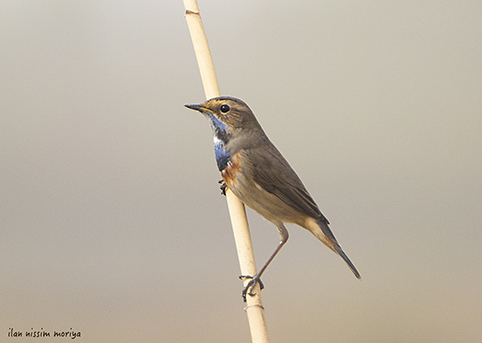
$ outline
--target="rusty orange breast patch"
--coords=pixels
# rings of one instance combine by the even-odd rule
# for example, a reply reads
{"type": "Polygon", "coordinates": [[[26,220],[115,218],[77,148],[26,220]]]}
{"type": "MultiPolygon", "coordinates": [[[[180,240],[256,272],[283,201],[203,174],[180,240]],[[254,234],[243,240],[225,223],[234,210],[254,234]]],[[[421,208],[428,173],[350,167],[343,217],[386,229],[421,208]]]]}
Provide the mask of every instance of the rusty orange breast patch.
{"type": "Polygon", "coordinates": [[[231,161],[227,164],[226,168],[221,171],[221,175],[224,181],[228,187],[231,182],[235,181],[237,173],[241,171],[241,160],[240,155],[241,154],[237,153],[232,157],[231,161]]]}

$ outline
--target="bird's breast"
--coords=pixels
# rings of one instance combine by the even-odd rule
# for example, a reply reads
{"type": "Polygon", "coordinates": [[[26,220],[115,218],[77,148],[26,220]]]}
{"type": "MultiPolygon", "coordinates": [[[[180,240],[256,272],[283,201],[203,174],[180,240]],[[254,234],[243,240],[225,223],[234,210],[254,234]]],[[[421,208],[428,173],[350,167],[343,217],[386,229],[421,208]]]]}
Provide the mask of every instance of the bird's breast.
{"type": "Polygon", "coordinates": [[[236,181],[237,177],[237,175],[241,170],[241,161],[240,154],[236,153],[227,164],[225,168],[221,170],[221,175],[228,188],[231,183],[236,181]]]}
{"type": "Polygon", "coordinates": [[[217,164],[219,171],[221,171],[227,167],[228,163],[230,163],[231,159],[231,157],[229,152],[225,147],[225,145],[223,141],[219,139],[215,134],[214,137],[214,146],[215,156],[217,164]]]}

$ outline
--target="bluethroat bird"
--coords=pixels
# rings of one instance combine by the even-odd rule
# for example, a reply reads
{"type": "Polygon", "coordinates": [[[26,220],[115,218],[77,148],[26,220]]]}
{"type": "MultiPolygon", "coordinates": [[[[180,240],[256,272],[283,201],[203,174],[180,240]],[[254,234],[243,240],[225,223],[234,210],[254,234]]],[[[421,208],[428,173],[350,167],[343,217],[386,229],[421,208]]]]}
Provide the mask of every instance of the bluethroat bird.
{"type": "Polygon", "coordinates": [[[276,226],[279,232],[280,243],[256,276],[244,276],[251,279],[243,291],[243,298],[246,299],[246,294],[253,296],[253,290],[258,282],[262,286],[260,278],[274,258],[288,240],[289,235],[284,223],[294,223],[306,229],[344,260],[357,278],[361,277],[356,268],[341,248],[331,230],[327,218],[323,215],[297,175],[283,156],[270,141],[247,104],[238,98],[224,96],[210,99],[199,105],[186,105],[186,107],[200,112],[209,119],[213,132],[215,158],[223,180],[221,188],[224,192],[227,186],[240,200],[276,226]]]}

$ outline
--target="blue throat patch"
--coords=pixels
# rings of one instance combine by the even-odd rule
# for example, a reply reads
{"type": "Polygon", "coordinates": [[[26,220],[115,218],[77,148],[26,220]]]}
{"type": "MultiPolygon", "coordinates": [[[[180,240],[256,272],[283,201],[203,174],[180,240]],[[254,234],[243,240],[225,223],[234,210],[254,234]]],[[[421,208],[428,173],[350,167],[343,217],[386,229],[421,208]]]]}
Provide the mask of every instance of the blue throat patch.
{"type": "Polygon", "coordinates": [[[229,131],[229,127],[226,124],[211,113],[206,114],[208,115],[211,122],[211,125],[214,131],[221,131],[225,132],[229,131]]]}
{"type": "Polygon", "coordinates": [[[230,152],[226,150],[225,145],[229,139],[229,133],[228,135],[229,128],[226,124],[213,115],[209,113],[209,118],[211,122],[211,126],[213,130],[214,136],[214,149],[217,165],[220,172],[225,169],[231,160],[230,152]]]}
{"type": "Polygon", "coordinates": [[[231,158],[228,150],[226,150],[223,141],[220,140],[215,136],[215,140],[217,138],[217,140],[214,145],[214,149],[215,155],[216,160],[219,171],[221,171],[225,169],[230,161],[231,161],[231,158]]]}

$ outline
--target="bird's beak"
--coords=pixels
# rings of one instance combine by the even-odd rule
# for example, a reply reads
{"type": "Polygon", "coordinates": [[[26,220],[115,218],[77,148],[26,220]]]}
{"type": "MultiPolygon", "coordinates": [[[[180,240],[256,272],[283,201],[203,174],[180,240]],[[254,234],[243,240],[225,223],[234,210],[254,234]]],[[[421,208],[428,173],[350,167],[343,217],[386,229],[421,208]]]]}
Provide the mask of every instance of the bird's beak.
{"type": "Polygon", "coordinates": [[[194,104],[190,105],[186,105],[184,106],[190,109],[198,111],[202,113],[206,110],[202,107],[202,105],[197,104],[194,104]]]}

